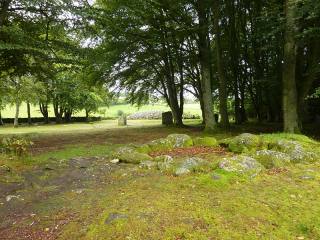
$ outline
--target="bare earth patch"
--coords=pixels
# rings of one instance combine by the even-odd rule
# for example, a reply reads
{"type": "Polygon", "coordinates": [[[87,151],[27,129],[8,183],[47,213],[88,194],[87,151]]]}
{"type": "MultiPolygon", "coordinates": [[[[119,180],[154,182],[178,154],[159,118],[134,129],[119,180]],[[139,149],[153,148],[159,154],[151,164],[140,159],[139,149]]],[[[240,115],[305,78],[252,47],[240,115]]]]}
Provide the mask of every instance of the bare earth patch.
{"type": "Polygon", "coordinates": [[[173,157],[182,156],[191,156],[195,155],[212,154],[221,155],[226,155],[227,153],[226,149],[221,147],[212,147],[196,146],[192,146],[194,147],[177,148],[170,150],[163,151],[159,151],[153,152],[149,154],[150,156],[155,157],[163,155],[168,155],[173,157]]]}

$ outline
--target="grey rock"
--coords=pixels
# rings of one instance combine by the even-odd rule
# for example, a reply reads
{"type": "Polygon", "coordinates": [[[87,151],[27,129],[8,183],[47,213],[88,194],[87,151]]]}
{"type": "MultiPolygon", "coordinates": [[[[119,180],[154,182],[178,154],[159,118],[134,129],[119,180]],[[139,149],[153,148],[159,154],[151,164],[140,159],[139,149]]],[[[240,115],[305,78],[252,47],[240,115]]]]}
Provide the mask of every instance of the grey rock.
{"type": "Polygon", "coordinates": [[[153,161],[142,161],[140,164],[140,168],[149,169],[155,168],[157,165],[157,163],[153,161]]]}
{"type": "Polygon", "coordinates": [[[234,172],[242,174],[247,174],[253,176],[255,176],[259,173],[264,169],[263,165],[253,158],[246,156],[236,156],[229,158],[225,158],[219,163],[219,167],[224,170],[230,172],[234,172]]]}
{"type": "Polygon", "coordinates": [[[192,157],[187,159],[176,169],[175,174],[177,176],[179,176],[191,173],[194,169],[196,167],[203,164],[204,162],[204,160],[200,158],[196,157],[192,157]]]}
{"type": "Polygon", "coordinates": [[[313,180],[316,178],[314,176],[310,175],[304,175],[300,176],[300,179],[305,180],[313,180]]]}
{"type": "Polygon", "coordinates": [[[221,178],[221,176],[217,174],[213,174],[212,177],[213,180],[220,180],[221,178]]]}
{"type": "Polygon", "coordinates": [[[172,134],[167,137],[167,138],[172,144],[174,148],[188,147],[193,145],[193,141],[191,137],[185,134],[172,134]]]}

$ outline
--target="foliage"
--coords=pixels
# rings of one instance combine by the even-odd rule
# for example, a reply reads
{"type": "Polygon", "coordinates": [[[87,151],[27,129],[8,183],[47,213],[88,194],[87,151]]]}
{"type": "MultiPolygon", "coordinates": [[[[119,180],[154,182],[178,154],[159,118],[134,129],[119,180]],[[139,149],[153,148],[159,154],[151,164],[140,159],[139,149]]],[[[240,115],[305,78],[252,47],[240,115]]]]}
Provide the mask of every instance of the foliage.
{"type": "Polygon", "coordinates": [[[2,139],[1,147],[5,153],[10,154],[12,154],[18,157],[21,157],[27,155],[29,152],[30,148],[33,144],[33,142],[23,138],[19,137],[10,137],[2,139]]]}

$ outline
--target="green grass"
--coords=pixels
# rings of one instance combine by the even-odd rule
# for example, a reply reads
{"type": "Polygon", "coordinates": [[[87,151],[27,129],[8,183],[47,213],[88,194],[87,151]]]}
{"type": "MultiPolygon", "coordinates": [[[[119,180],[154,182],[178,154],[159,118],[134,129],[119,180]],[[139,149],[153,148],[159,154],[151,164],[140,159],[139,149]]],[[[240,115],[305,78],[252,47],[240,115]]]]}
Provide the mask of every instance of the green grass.
{"type": "MultiPolygon", "coordinates": [[[[169,107],[164,104],[155,104],[145,105],[138,107],[128,104],[121,104],[117,105],[112,105],[108,107],[102,107],[99,109],[101,112],[105,112],[105,114],[101,113],[95,113],[94,116],[99,116],[107,118],[116,118],[119,110],[120,110],[129,115],[136,112],[140,112],[155,110],[164,111],[168,111],[169,107]]],[[[185,112],[188,113],[197,114],[201,115],[201,112],[199,104],[185,104],[185,112]]],[[[2,112],[2,118],[13,118],[15,113],[15,107],[8,105],[2,112]]],[[[32,117],[42,117],[38,106],[31,106],[31,113],[32,117]]],[[[20,117],[25,118],[27,117],[27,107],[25,103],[22,103],[20,111],[20,117]]],[[[50,105],[49,110],[49,116],[54,118],[54,113],[52,105],[50,105]]],[[[84,117],[86,112],[82,111],[75,114],[75,116],[80,116],[84,117]]]]}

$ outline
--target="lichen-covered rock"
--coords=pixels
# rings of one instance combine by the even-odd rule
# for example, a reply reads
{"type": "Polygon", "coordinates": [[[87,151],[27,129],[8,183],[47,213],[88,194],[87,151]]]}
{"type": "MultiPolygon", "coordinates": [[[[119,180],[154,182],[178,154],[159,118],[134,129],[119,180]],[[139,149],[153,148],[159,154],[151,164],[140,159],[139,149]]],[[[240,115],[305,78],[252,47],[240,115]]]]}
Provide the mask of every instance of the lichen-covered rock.
{"type": "Polygon", "coordinates": [[[5,165],[0,165],[0,175],[3,175],[9,173],[11,171],[10,167],[9,167],[5,165]]]}
{"type": "Polygon", "coordinates": [[[140,168],[147,169],[151,169],[156,167],[157,166],[157,162],[151,161],[142,161],[140,164],[140,168]]]}
{"type": "Polygon", "coordinates": [[[229,141],[229,143],[228,147],[231,152],[238,153],[244,153],[259,149],[262,145],[262,141],[260,137],[259,136],[247,133],[245,133],[235,137],[229,141]]]}
{"type": "Polygon", "coordinates": [[[160,151],[173,149],[173,145],[169,140],[164,138],[159,138],[161,139],[157,139],[152,141],[148,143],[149,148],[150,146],[151,151],[160,151]]]}
{"type": "Polygon", "coordinates": [[[151,152],[152,150],[148,144],[144,144],[136,147],[136,151],[140,153],[144,153],[147,154],[151,152]]]}
{"type": "Polygon", "coordinates": [[[144,153],[140,153],[135,150],[135,148],[131,147],[120,147],[114,152],[113,157],[120,160],[121,162],[138,164],[142,162],[143,161],[152,161],[153,159],[152,157],[144,153]]]}
{"type": "Polygon", "coordinates": [[[154,161],[159,162],[168,162],[172,163],[173,162],[173,158],[171,156],[167,155],[160,155],[162,156],[158,156],[154,158],[154,161]]]}
{"type": "Polygon", "coordinates": [[[191,137],[185,134],[172,134],[170,135],[166,138],[170,141],[174,148],[178,148],[185,147],[193,146],[193,141],[191,137]]]}
{"type": "Polygon", "coordinates": [[[253,158],[246,156],[233,156],[235,157],[225,158],[219,163],[219,168],[220,168],[228,172],[234,172],[242,174],[246,174],[251,176],[255,176],[261,172],[264,168],[263,165],[253,158]]]}
{"type": "Polygon", "coordinates": [[[202,159],[197,157],[192,157],[187,159],[176,169],[175,174],[177,176],[179,176],[191,173],[195,168],[205,163],[206,162],[202,159]]]}
{"type": "Polygon", "coordinates": [[[218,144],[217,140],[213,137],[196,137],[198,138],[194,138],[193,141],[194,146],[200,146],[213,147],[218,145],[218,144]]]}
{"type": "Polygon", "coordinates": [[[259,161],[263,166],[267,168],[282,167],[290,163],[290,157],[288,154],[276,151],[270,150],[262,150],[256,152],[255,159],[259,161]]]}
{"type": "Polygon", "coordinates": [[[319,156],[314,152],[305,149],[300,143],[296,141],[284,140],[279,140],[275,142],[268,145],[272,149],[288,154],[290,157],[291,162],[295,163],[308,162],[313,162],[317,160],[319,156]]]}

